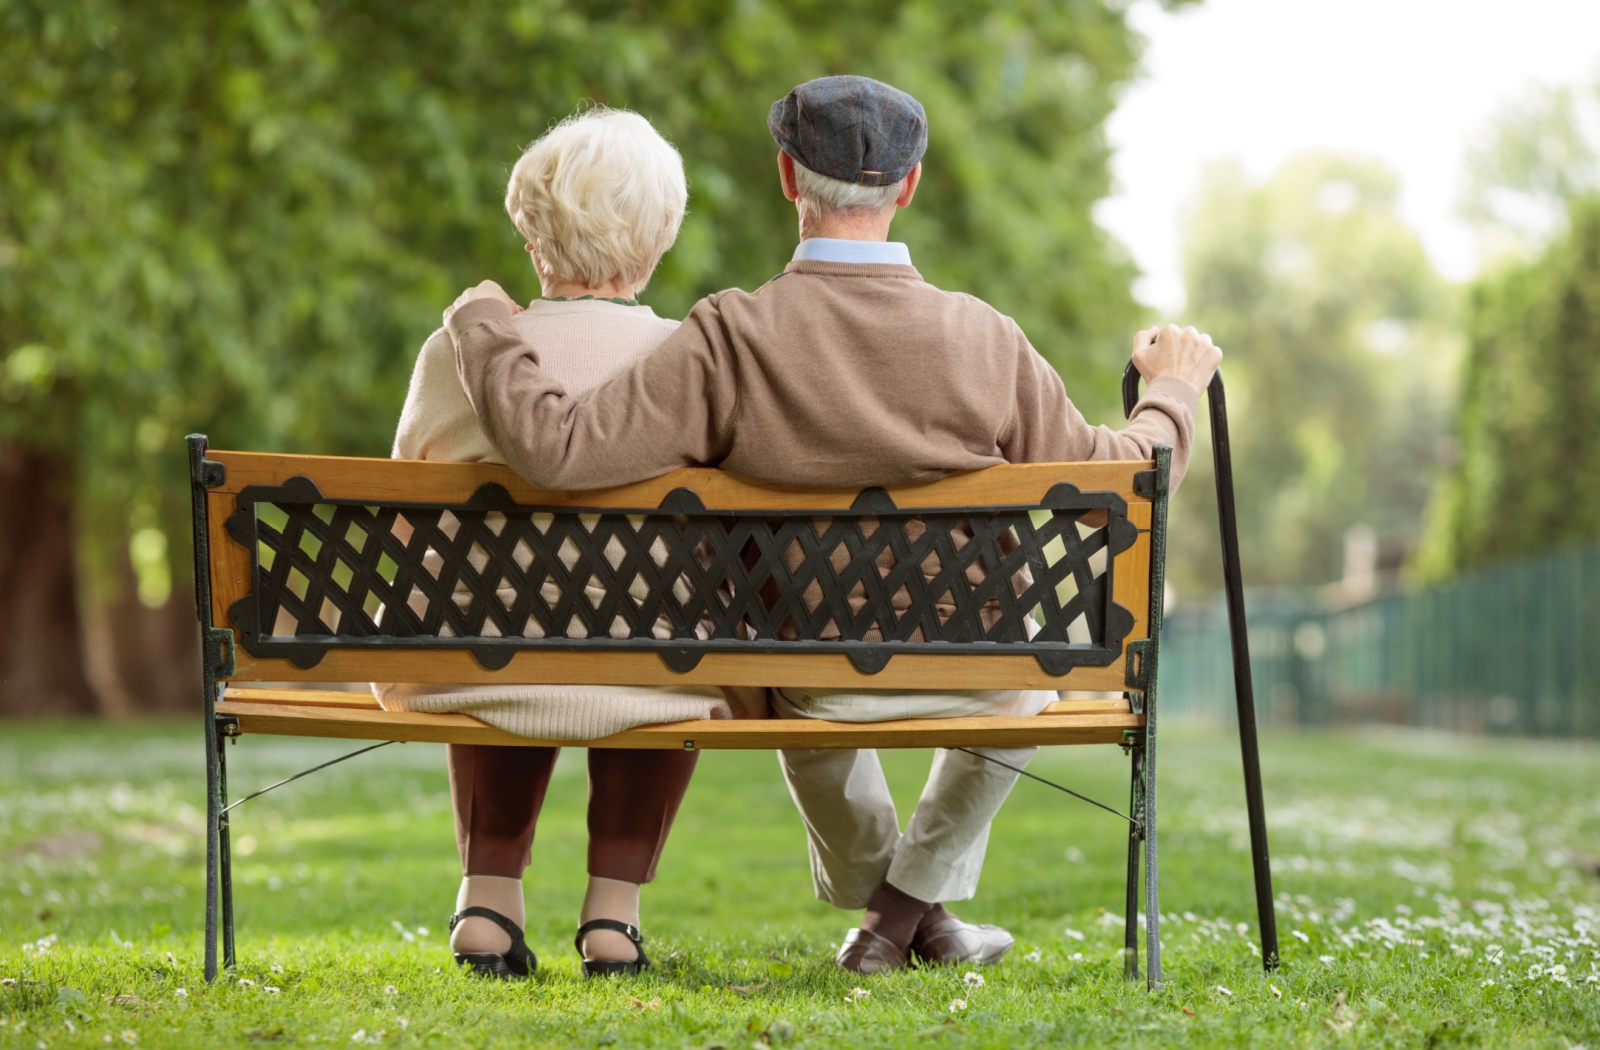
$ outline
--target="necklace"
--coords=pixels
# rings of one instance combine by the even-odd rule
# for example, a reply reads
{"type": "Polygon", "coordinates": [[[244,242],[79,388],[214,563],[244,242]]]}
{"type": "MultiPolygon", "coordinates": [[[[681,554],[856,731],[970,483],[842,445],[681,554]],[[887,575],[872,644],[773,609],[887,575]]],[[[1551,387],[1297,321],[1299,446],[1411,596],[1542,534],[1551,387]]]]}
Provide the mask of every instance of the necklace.
{"type": "Polygon", "coordinates": [[[642,305],[637,299],[617,297],[600,297],[590,294],[581,296],[540,296],[538,301],[568,302],[575,301],[600,301],[613,303],[626,306],[638,306],[642,305]]]}

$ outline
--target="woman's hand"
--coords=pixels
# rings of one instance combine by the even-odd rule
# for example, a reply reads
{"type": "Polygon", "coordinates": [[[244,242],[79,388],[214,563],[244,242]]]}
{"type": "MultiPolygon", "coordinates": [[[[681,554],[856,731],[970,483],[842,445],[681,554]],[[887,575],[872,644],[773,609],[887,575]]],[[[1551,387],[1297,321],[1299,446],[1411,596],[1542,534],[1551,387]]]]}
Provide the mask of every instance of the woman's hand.
{"type": "Polygon", "coordinates": [[[487,298],[499,300],[509,307],[512,314],[522,312],[522,307],[513,300],[509,296],[497,283],[491,280],[486,280],[463,291],[443,313],[443,320],[446,325],[454,313],[467,303],[476,299],[487,298]]]}
{"type": "Polygon", "coordinates": [[[1222,358],[1222,351],[1213,344],[1209,336],[1198,332],[1192,327],[1182,328],[1170,325],[1143,330],[1135,336],[1132,361],[1148,383],[1163,375],[1172,375],[1203,391],[1210,382],[1222,358]]]}

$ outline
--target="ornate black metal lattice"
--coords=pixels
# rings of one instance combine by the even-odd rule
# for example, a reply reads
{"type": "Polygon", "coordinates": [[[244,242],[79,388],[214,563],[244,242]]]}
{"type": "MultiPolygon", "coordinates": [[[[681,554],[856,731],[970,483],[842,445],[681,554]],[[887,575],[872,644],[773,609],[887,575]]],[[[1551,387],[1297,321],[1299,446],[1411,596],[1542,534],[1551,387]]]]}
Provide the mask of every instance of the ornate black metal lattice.
{"type": "Polygon", "coordinates": [[[372,503],[325,498],[312,480],[296,476],[280,486],[248,486],[226,531],[251,552],[253,589],[229,610],[247,652],[312,667],[332,648],[467,648],[485,668],[502,668],[518,650],[654,650],[673,670],[691,670],[706,652],[840,652],[865,674],[881,670],[896,653],[1030,653],[1050,674],[1114,662],[1133,623],[1133,615],[1112,601],[1113,558],[1133,544],[1137,532],[1119,495],[1057,484],[1038,505],[900,509],[881,488],[864,490],[849,510],[771,511],[708,510],[691,490],[677,488],[656,508],[519,507],[499,485],[484,485],[464,504],[372,503]]]}

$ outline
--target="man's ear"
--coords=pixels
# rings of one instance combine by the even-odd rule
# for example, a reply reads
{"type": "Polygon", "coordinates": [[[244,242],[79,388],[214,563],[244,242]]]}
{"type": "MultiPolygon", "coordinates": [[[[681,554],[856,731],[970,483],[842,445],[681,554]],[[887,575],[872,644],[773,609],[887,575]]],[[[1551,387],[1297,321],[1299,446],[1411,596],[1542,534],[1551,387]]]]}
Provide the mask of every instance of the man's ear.
{"type": "Polygon", "coordinates": [[[896,200],[897,207],[904,208],[911,203],[920,180],[922,165],[920,160],[904,179],[901,191],[896,200]]]}
{"type": "Polygon", "coordinates": [[[778,167],[781,187],[786,199],[792,202],[797,200],[799,195],[793,159],[786,153],[780,149],[778,156],[778,167]]]}

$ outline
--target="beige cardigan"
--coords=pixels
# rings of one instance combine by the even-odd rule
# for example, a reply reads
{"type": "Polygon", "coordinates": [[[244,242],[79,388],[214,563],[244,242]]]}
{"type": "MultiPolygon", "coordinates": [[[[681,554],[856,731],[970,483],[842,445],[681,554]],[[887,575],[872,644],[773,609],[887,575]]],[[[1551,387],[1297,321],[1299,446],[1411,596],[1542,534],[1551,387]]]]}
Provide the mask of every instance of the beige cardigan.
{"type": "MultiPolygon", "coordinates": [[[[766,717],[763,690],[724,690],[710,687],[654,688],[623,686],[528,685],[460,685],[373,683],[374,696],[386,710],[465,713],[515,734],[548,739],[594,739],[640,725],[696,718],[766,717]]],[[[515,329],[545,350],[545,367],[570,390],[582,393],[643,360],[679,323],[656,317],[648,307],[631,307],[603,301],[534,302],[511,322],[515,329]]],[[[404,459],[506,462],[484,431],[458,379],[453,345],[442,328],[429,338],[418,355],[391,456],[404,459]]]]}

